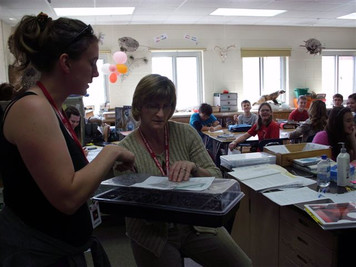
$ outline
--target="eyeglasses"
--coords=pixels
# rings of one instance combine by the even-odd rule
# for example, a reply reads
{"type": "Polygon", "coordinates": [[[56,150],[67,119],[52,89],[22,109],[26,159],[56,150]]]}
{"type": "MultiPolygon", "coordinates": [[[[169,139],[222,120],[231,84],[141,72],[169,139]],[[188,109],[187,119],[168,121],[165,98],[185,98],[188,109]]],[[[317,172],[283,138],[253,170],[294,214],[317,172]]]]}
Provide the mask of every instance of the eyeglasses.
{"type": "Polygon", "coordinates": [[[89,23],[85,28],[72,38],[69,43],[65,46],[65,50],[66,49],[81,38],[82,36],[87,35],[93,35],[94,33],[93,29],[89,23]]]}
{"type": "Polygon", "coordinates": [[[161,104],[157,104],[151,103],[153,104],[147,104],[143,106],[150,112],[155,113],[156,113],[160,111],[161,108],[164,111],[162,112],[167,112],[172,110],[172,105],[170,104],[165,104],[159,105],[161,104]]]}
{"type": "Polygon", "coordinates": [[[261,109],[260,112],[271,112],[271,110],[267,109],[261,109]]]}

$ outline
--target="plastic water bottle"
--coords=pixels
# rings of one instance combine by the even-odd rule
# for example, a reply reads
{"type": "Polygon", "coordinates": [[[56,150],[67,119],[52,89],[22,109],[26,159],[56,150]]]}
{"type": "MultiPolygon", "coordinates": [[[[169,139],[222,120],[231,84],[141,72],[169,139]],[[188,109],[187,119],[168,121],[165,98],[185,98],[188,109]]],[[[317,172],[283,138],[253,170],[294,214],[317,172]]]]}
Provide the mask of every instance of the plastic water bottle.
{"type": "Polygon", "coordinates": [[[329,160],[326,155],[322,155],[321,160],[317,165],[317,184],[319,188],[320,191],[325,192],[330,183],[330,164],[329,160]]]}
{"type": "Polygon", "coordinates": [[[337,185],[340,186],[346,186],[350,185],[350,181],[349,177],[350,173],[350,155],[348,154],[344,145],[344,143],[338,143],[342,145],[341,151],[340,152],[337,157],[337,185]]]}

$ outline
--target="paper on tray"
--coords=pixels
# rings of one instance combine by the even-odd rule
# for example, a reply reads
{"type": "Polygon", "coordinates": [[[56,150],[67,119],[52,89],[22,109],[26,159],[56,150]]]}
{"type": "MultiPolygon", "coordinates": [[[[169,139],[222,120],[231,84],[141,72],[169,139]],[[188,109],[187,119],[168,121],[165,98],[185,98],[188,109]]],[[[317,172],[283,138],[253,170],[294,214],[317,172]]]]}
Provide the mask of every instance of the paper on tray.
{"type": "Polygon", "coordinates": [[[192,178],[188,181],[179,182],[175,182],[169,181],[167,177],[153,176],[149,176],[145,181],[131,185],[131,187],[135,187],[155,189],[168,190],[182,190],[197,191],[201,191],[209,188],[215,178],[213,177],[202,177],[192,178]]]}

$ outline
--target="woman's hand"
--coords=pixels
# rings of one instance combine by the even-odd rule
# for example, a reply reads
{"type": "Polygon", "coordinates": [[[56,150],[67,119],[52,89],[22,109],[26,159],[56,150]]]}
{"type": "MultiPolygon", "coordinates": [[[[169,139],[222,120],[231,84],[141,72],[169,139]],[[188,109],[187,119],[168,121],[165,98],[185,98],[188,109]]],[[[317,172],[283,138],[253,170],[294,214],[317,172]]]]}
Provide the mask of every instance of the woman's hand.
{"type": "Polygon", "coordinates": [[[114,168],[119,171],[124,171],[132,169],[134,169],[134,163],[135,157],[133,153],[122,147],[118,146],[113,146],[120,151],[116,159],[116,161],[114,165],[114,168]]]}
{"type": "Polygon", "coordinates": [[[236,140],[232,141],[229,145],[229,147],[230,151],[234,150],[236,148],[237,144],[236,140]]]}
{"type": "Polygon", "coordinates": [[[186,161],[177,161],[171,166],[169,172],[169,177],[168,175],[169,180],[175,182],[188,181],[190,177],[192,170],[194,170],[196,168],[196,164],[192,162],[186,161]]]}

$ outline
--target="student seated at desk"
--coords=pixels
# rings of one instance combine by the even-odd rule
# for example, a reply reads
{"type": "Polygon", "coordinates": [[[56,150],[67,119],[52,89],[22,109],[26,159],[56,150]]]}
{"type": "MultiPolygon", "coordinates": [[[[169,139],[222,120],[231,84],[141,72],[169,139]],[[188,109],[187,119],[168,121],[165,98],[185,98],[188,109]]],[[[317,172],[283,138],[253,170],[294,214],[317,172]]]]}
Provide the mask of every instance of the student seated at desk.
{"type": "Polygon", "coordinates": [[[213,132],[222,128],[219,121],[217,119],[212,113],[212,106],[206,103],[203,103],[199,108],[199,112],[197,113],[192,114],[190,120],[190,125],[194,127],[198,132],[201,136],[202,136],[201,130],[202,131],[209,131],[213,132]]]}
{"type": "Polygon", "coordinates": [[[305,110],[306,105],[307,103],[307,99],[305,95],[302,95],[298,97],[298,105],[297,109],[293,110],[290,114],[288,118],[288,120],[300,122],[298,121],[306,121],[309,117],[307,110],[305,110]]]}
{"type": "Polygon", "coordinates": [[[244,113],[239,115],[234,115],[234,121],[238,124],[242,124],[253,125],[257,122],[258,118],[259,117],[255,114],[250,112],[251,108],[251,104],[249,100],[243,100],[241,103],[241,108],[243,109],[244,113]]]}
{"type": "MultiPolygon", "coordinates": [[[[309,115],[309,118],[303,123],[294,131],[289,134],[289,138],[292,139],[296,139],[302,136],[302,142],[307,142],[310,137],[312,138],[317,132],[324,130],[325,127],[327,123],[327,113],[326,106],[324,102],[320,100],[313,101],[308,111],[309,115]]],[[[309,142],[312,141],[311,139],[309,142]]]]}
{"type": "MultiPolygon", "coordinates": [[[[189,125],[169,121],[176,107],[176,100],[175,87],[171,80],[158,74],[150,74],[141,79],[135,90],[132,105],[132,114],[135,120],[140,122],[140,126],[119,143],[119,146],[124,147],[135,154],[135,169],[140,173],[158,176],[166,176],[168,180],[176,182],[186,181],[193,177],[205,177],[210,176],[221,177],[221,173],[208,154],[196,131],[189,125]]],[[[182,266],[182,256],[189,257],[198,263],[204,266],[251,266],[251,261],[231,237],[224,227],[213,228],[159,221],[152,221],[136,218],[126,218],[126,227],[137,266],[182,266]]]]}
{"type": "Polygon", "coordinates": [[[279,139],[279,124],[272,120],[272,109],[269,103],[265,102],[259,106],[258,112],[258,116],[259,114],[258,120],[251,128],[248,132],[238,137],[232,142],[229,144],[229,148],[231,151],[236,148],[239,143],[242,143],[252,136],[258,135],[259,142],[265,139],[279,139]]]}
{"type": "Polygon", "coordinates": [[[338,143],[342,142],[345,143],[346,150],[350,155],[350,161],[355,160],[356,158],[356,136],[355,138],[356,131],[356,127],[354,127],[353,116],[350,108],[346,107],[334,107],[331,111],[325,130],[317,133],[312,142],[324,145],[330,145],[332,149],[332,159],[336,160],[337,155],[340,153],[341,145],[338,143]]]}

